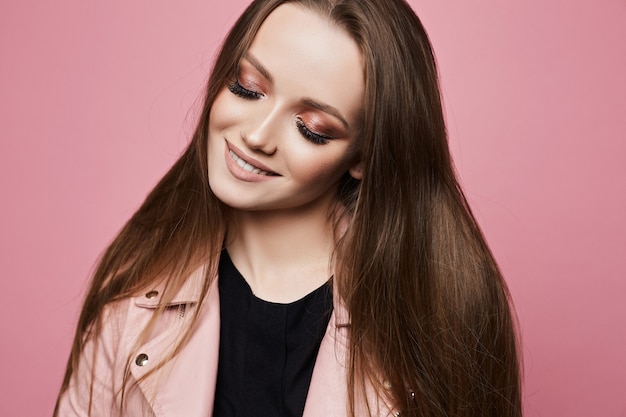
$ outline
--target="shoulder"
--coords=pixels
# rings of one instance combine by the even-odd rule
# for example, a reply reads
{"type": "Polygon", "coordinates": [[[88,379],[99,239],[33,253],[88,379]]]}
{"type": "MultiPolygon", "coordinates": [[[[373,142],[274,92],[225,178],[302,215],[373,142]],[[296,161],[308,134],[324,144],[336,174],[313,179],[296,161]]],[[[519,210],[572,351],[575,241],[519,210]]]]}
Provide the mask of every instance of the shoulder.
{"type": "Polygon", "coordinates": [[[208,282],[203,267],[191,274],[173,296],[167,295],[167,282],[145,289],[138,293],[107,304],[103,309],[95,325],[86,333],[83,348],[68,386],[59,399],[58,416],[72,416],[87,415],[87,410],[91,410],[94,416],[119,415],[121,402],[120,393],[137,384],[139,390],[129,390],[127,400],[128,410],[143,410],[148,405],[156,392],[156,384],[159,380],[158,370],[174,354],[173,350],[184,332],[197,322],[208,322],[208,328],[219,327],[219,299],[213,285],[204,290],[212,282],[208,282]],[[217,319],[207,320],[205,316],[216,316],[217,319]],[[192,314],[195,310],[203,314],[192,314]],[[210,304],[205,308],[199,309],[206,304],[210,304]],[[218,306],[211,306],[214,301],[218,306]]]}

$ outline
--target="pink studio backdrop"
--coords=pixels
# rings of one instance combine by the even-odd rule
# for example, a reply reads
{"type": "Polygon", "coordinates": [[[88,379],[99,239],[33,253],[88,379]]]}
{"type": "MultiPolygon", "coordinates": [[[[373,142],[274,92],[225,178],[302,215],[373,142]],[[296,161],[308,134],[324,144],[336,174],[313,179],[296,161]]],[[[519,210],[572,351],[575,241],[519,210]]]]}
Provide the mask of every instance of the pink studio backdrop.
{"type": "MultiPolygon", "coordinates": [[[[508,280],[518,312],[525,355],[525,416],[626,417],[626,162],[626,23],[625,0],[566,0],[511,2],[484,0],[471,2],[412,0],[429,32],[439,59],[451,144],[469,199],[508,280]]],[[[0,3],[0,231],[0,291],[4,297],[0,307],[0,416],[50,416],[61,379],[86,281],[100,252],[182,150],[193,128],[200,93],[216,47],[247,1],[199,1],[173,2],[147,0],[98,2],[38,0],[0,3]]]]}

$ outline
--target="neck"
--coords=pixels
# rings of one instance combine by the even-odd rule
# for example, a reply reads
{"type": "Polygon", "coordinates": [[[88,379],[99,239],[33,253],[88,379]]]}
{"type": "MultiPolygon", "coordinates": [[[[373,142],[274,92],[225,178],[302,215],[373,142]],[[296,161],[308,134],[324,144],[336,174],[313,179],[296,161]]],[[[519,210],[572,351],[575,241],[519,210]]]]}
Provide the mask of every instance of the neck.
{"type": "Polygon", "coordinates": [[[335,244],[332,222],[325,211],[319,210],[311,212],[303,209],[299,210],[265,212],[241,211],[236,213],[234,225],[228,233],[227,248],[234,264],[244,277],[257,297],[268,301],[286,303],[300,299],[326,282],[332,274],[331,259],[335,244]]]}

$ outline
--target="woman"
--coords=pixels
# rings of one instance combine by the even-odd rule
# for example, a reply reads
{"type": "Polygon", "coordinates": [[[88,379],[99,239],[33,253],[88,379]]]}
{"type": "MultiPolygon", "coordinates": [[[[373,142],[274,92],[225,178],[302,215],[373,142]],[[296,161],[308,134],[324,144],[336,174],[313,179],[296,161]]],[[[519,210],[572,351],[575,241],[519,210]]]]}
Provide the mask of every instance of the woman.
{"type": "Polygon", "coordinates": [[[426,33],[408,5],[401,0],[259,0],[252,3],[232,28],[214,65],[198,127],[188,148],[118,235],[101,259],[83,308],[55,415],[62,416],[156,415],[161,416],[299,415],[310,416],[521,416],[520,381],[514,328],[504,282],[455,178],[447,145],[434,58],[426,33]]]}

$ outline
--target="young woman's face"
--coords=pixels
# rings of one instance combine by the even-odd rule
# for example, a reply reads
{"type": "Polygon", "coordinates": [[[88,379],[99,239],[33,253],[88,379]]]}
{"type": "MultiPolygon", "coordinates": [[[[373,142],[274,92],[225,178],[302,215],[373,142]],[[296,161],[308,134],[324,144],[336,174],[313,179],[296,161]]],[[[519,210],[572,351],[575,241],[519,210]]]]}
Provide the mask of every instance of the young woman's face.
{"type": "Polygon", "coordinates": [[[231,207],[244,210],[277,210],[319,206],[326,208],[335,201],[338,181],[349,169],[355,177],[359,176],[356,157],[355,135],[364,95],[363,70],[359,48],[348,35],[314,12],[297,5],[285,4],[273,11],[264,22],[228,85],[218,95],[211,109],[209,122],[208,171],[210,187],[217,197],[231,207]]]}

